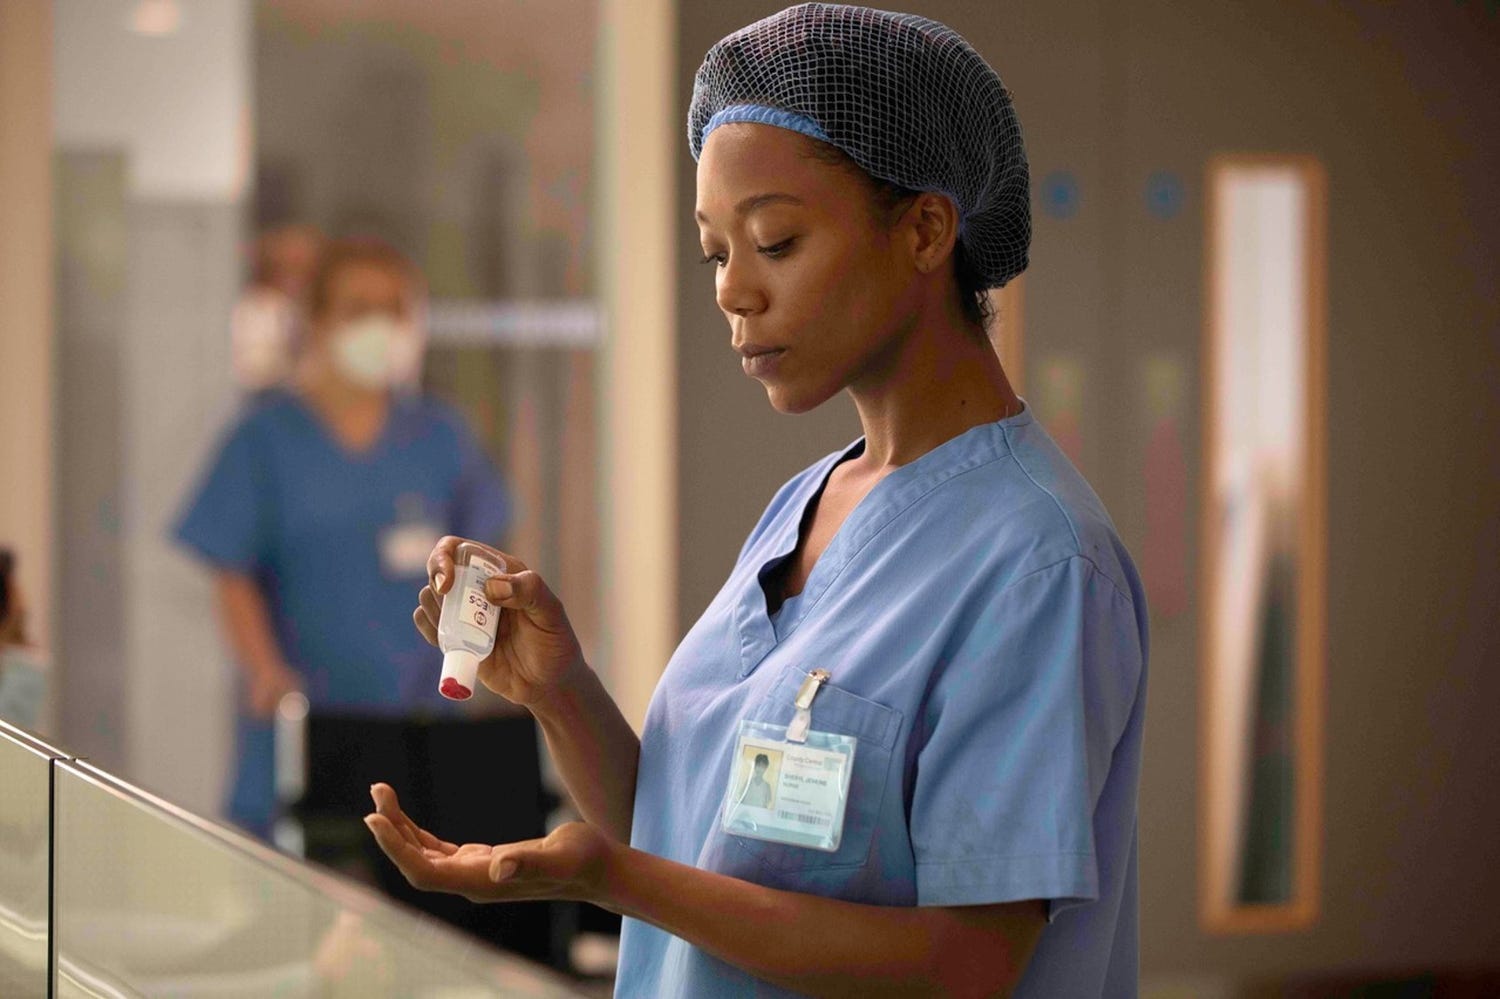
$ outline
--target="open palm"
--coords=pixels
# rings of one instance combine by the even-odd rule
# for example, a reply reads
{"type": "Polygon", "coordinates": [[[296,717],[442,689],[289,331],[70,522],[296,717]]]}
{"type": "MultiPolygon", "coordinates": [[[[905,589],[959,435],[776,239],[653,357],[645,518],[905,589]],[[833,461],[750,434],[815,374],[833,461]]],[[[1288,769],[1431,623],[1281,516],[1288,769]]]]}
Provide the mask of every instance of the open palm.
{"type": "Polygon", "coordinates": [[[559,827],[545,838],[504,845],[452,844],[417,826],[401,809],[396,792],[383,782],[371,788],[377,811],[364,819],[381,848],[415,888],[461,895],[473,902],[514,901],[548,899],[593,900],[601,881],[604,864],[613,844],[601,832],[586,823],[576,822],[559,827]]]}

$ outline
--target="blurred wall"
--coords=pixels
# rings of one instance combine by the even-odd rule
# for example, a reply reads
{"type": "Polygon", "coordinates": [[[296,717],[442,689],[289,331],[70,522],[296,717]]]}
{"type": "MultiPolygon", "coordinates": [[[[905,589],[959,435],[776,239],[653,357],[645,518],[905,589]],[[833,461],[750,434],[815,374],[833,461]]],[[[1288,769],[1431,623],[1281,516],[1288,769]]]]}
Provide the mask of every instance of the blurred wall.
{"type": "Polygon", "coordinates": [[[131,30],[135,3],[55,0],[53,93],[58,173],[59,555],[68,566],[67,605],[99,607],[100,613],[62,622],[57,652],[63,671],[60,742],[201,812],[216,812],[231,735],[228,667],[220,651],[211,597],[201,571],[169,539],[172,520],[236,399],[229,378],[227,318],[240,278],[240,233],[249,151],[249,0],[208,0],[182,5],[176,28],[156,36],[131,30]]]}
{"type": "Polygon", "coordinates": [[[50,197],[51,191],[49,91],[51,12],[46,4],[0,3],[0,546],[14,547],[19,562],[16,574],[30,606],[30,639],[45,648],[51,644],[53,493],[53,322],[50,197]]]}
{"type": "MultiPolygon", "coordinates": [[[[1142,951],[1144,977],[1188,996],[1230,995],[1235,982],[1318,969],[1389,970],[1494,963],[1500,944],[1492,900],[1500,893],[1500,731],[1484,715],[1500,698],[1496,667],[1500,622],[1500,454],[1491,440],[1500,412],[1500,192],[1500,19],[1493,4],[1278,3],[1193,5],[1154,0],[1086,4],[933,0],[916,8],[959,29],[997,68],[1016,97],[1031,157],[1036,225],[1025,310],[1028,400],[1079,459],[1139,560],[1166,551],[1186,560],[1185,593],[1153,591],[1153,670],[1141,807],[1142,951]],[[1328,359],[1329,605],[1323,914],[1315,928],[1300,934],[1212,939],[1198,929],[1195,849],[1199,684],[1195,609],[1204,169],[1212,152],[1311,152],[1327,165],[1330,193],[1328,359]],[[1179,425],[1179,451],[1146,475],[1155,411],[1165,405],[1179,425]],[[1164,532],[1151,505],[1179,503],[1164,532]]],[[[726,577],[742,539],[784,478],[860,433],[851,406],[841,398],[802,418],[776,415],[733,359],[692,225],[694,166],[683,145],[679,156],[681,623],[687,629],[726,577]]],[[[681,9],[677,94],[682,114],[703,52],[723,34],[783,6],[762,0],[743,4],[685,4],[681,9]]]]}

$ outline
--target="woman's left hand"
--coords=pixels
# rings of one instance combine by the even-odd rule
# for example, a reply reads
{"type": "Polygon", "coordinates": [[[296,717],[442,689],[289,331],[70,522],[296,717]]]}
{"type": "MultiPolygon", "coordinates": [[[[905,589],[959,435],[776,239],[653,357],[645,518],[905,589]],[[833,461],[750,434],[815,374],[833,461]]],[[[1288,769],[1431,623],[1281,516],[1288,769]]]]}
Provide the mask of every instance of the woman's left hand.
{"type": "Polygon", "coordinates": [[[592,825],[576,821],[556,828],[545,838],[503,845],[468,844],[458,845],[444,841],[418,827],[401,809],[394,789],[383,783],[371,786],[377,811],[364,819],[380,847],[416,889],[455,893],[475,902],[563,899],[599,902],[606,862],[617,845],[592,825]]]}

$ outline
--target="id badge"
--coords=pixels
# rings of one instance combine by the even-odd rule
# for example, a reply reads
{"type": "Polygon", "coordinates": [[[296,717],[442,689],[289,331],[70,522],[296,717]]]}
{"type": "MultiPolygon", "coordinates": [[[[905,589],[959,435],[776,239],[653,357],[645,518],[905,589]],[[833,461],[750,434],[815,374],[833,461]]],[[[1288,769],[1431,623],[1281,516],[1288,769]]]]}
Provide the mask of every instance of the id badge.
{"type": "Polygon", "coordinates": [[[428,557],[442,536],[442,532],[436,524],[417,521],[394,524],[381,531],[379,539],[380,556],[383,572],[387,578],[400,579],[425,576],[428,557]]]}
{"type": "Polygon", "coordinates": [[[389,579],[402,579],[425,576],[428,557],[444,533],[439,524],[428,514],[425,500],[420,494],[406,493],[396,499],[396,520],[379,532],[378,545],[383,574],[389,579]]]}
{"type": "MultiPolygon", "coordinates": [[[[722,827],[730,834],[832,852],[840,846],[857,738],[850,736],[818,731],[810,727],[809,709],[813,697],[799,694],[797,716],[789,727],[745,720],[741,722],[724,801],[722,827]]],[[[816,670],[809,680],[813,696],[828,674],[816,670]]]]}

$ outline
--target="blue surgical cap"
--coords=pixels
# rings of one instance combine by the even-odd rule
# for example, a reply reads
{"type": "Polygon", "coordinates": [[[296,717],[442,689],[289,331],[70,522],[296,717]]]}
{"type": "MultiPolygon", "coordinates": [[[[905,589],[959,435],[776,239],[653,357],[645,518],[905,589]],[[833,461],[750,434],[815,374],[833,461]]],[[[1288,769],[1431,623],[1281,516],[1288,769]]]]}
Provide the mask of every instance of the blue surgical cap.
{"type": "Polygon", "coordinates": [[[959,242],[986,287],[1000,287],[1027,267],[1031,227],[1028,168],[1019,125],[1009,94],[996,73],[960,35],[941,23],[918,16],[843,5],[808,3],[791,7],[725,37],[709,50],[696,76],[688,120],[689,147],[696,160],[709,134],[722,123],[756,122],[790,129],[838,148],[874,178],[911,190],[940,192],[953,200],[960,215],[959,242]]]}

